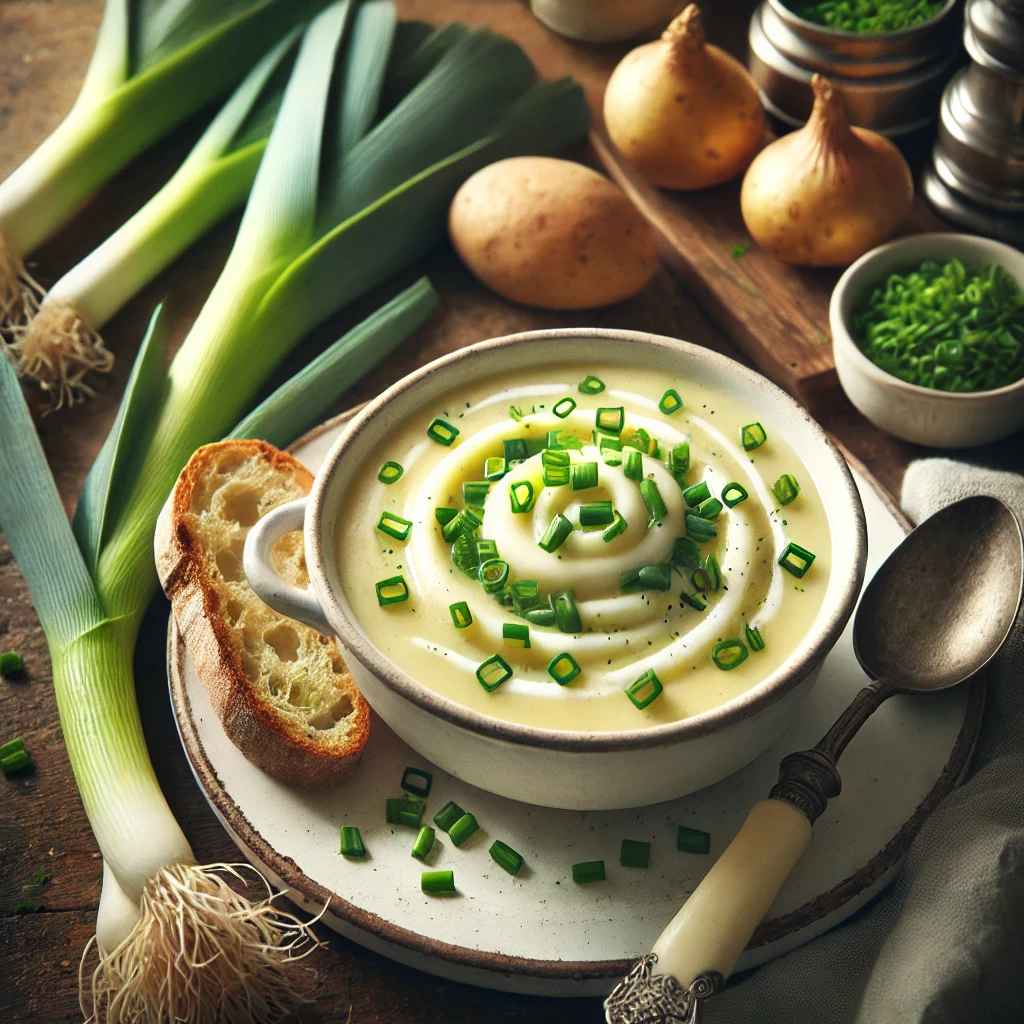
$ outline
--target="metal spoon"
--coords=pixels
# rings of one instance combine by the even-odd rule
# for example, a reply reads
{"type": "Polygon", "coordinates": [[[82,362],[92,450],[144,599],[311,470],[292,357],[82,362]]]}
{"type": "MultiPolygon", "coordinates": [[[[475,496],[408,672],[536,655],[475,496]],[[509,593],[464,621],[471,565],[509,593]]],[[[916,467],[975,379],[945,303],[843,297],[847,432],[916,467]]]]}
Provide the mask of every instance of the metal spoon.
{"type": "Polygon", "coordinates": [[[867,718],[890,696],[941,691],[972,678],[989,663],[1002,646],[1018,613],[1024,585],[1024,544],[1018,520],[1002,502],[992,497],[972,497],[952,504],[926,520],[891,554],[863,593],[854,623],[854,649],[861,666],[875,680],[860,692],[817,746],[784,758],[779,781],[767,799],[753,806],[742,828],[647,954],[605,1001],[608,1024],[655,1024],[696,1021],[701,1001],[719,990],[810,840],[811,825],[841,788],[836,761],[867,718]]]}

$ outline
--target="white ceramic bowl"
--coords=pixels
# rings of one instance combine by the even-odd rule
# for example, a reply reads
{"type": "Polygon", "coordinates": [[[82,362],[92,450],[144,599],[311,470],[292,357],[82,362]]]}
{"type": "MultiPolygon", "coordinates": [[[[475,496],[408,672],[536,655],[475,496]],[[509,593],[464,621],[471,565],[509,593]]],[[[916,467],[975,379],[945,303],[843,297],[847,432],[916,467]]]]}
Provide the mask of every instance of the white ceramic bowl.
{"type": "Polygon", "coordinates": [[[863,297],[893,273],[912,269],[928,258],[942,263],[954,257],[969,265],[1000,263],[1024,288],[1024,253],[1004,243],[967,234],[933,233],[906,237],[873,249],[851,265],[838,282],[832,294],[829,313],[836,367],[841,385],[854,406],[876,426],[904,440],[931,447],[966,448],[999,440],[1024,428],[1024,379],[996,390],[967,393],[944,392],[905,382],[875,365],[860,351],[849,330],[853,310],[863,297]]]}
{"type": "Polygon", "coordinates": [[[719,354],[682,341],[638,333],[581,329],[534,332],[480,343],[433,362],[403,379],[364,408],[328,455],[308,499],[284,505],[265,516],[250,533],[244,555],[245,572],[253,588],[271,607],[340,637],[349,668],[373,709],[413,748],[451,774],[494,793],[541,805],[580,809],[638,806],[674,798],[714,783],[750,762],[779,736],[810,689],[822,660],[837,640],[852,611],[862,583],[866,554],[866,534],[862,504],[844,459],[802,407],[760,375],[719,354]],[[824,499],[833,539],[833,565],[824,600],[801,648],[759,685],[725,705],[670,725],[605,733],[557,731],[508,723],[470,710],[427,689],[388,659],[365,634],[346,601],[335,558],[335,527],[340,510],[351,505],[347,493],[364,458],[385,449],[389,427],[459,386],[522,368],[569,362],[583,366],[599,363],[650,367],[682,379],[701,380],[735,395],[794,444],[824,499]],[[301,591],[282,584],[269,568],[269,552],[281,534],[303,526],[311,590],[301,591]]]}

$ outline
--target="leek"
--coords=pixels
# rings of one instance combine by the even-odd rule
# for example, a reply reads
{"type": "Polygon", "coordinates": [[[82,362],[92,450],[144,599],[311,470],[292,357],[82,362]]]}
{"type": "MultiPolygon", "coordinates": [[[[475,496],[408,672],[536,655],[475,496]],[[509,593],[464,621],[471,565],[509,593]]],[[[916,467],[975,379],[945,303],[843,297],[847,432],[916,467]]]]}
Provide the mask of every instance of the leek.
{"type": "Polygon", "coordinates": [[[135,157],[237,83],[263,53],[276,43],[288,29],[309,17],[325,0],[107,0],[95,49],[77,100],[63,122],[0,186],[0,330],[25,321],[35,310],[42,290],[25,268],[24,258],[55,233],[100,186],[135,157]]]}

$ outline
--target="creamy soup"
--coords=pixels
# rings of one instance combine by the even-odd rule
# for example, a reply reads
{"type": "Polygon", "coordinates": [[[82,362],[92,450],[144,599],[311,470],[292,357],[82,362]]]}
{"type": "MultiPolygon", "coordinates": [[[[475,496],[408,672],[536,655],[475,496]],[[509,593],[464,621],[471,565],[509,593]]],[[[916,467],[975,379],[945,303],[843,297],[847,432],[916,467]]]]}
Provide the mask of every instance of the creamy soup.
{"type": "Polygon", "coordinates": [[[577,368],[548,366],[462,388],[394,426],[385,449],[359,468],[336,538],[340,574],[349,604],[364,632],[382,652],[421,684],[461,705],[503,720],[560,730],[615,731],[672,722],[724,704],[758,684],[799,649],[824,599],[832,560],[827,514],[811,473],[769,418],[696,381],[669,379],[664,373],[610,365],[591,368],[585,379],[577,368]]]}

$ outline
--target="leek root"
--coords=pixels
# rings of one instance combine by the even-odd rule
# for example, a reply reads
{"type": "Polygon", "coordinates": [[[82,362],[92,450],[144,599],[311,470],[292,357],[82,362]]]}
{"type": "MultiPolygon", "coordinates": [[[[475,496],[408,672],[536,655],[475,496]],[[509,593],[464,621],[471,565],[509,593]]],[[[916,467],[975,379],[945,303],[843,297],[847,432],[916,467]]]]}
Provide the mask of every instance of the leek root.
{"type": "Polygon", "coordinates": [[[21,257],[6,242],[2,231],[0,231],[0,325],[23,323],[35,315],[44,292],[43,288],[28,272],[21,257]]]}

